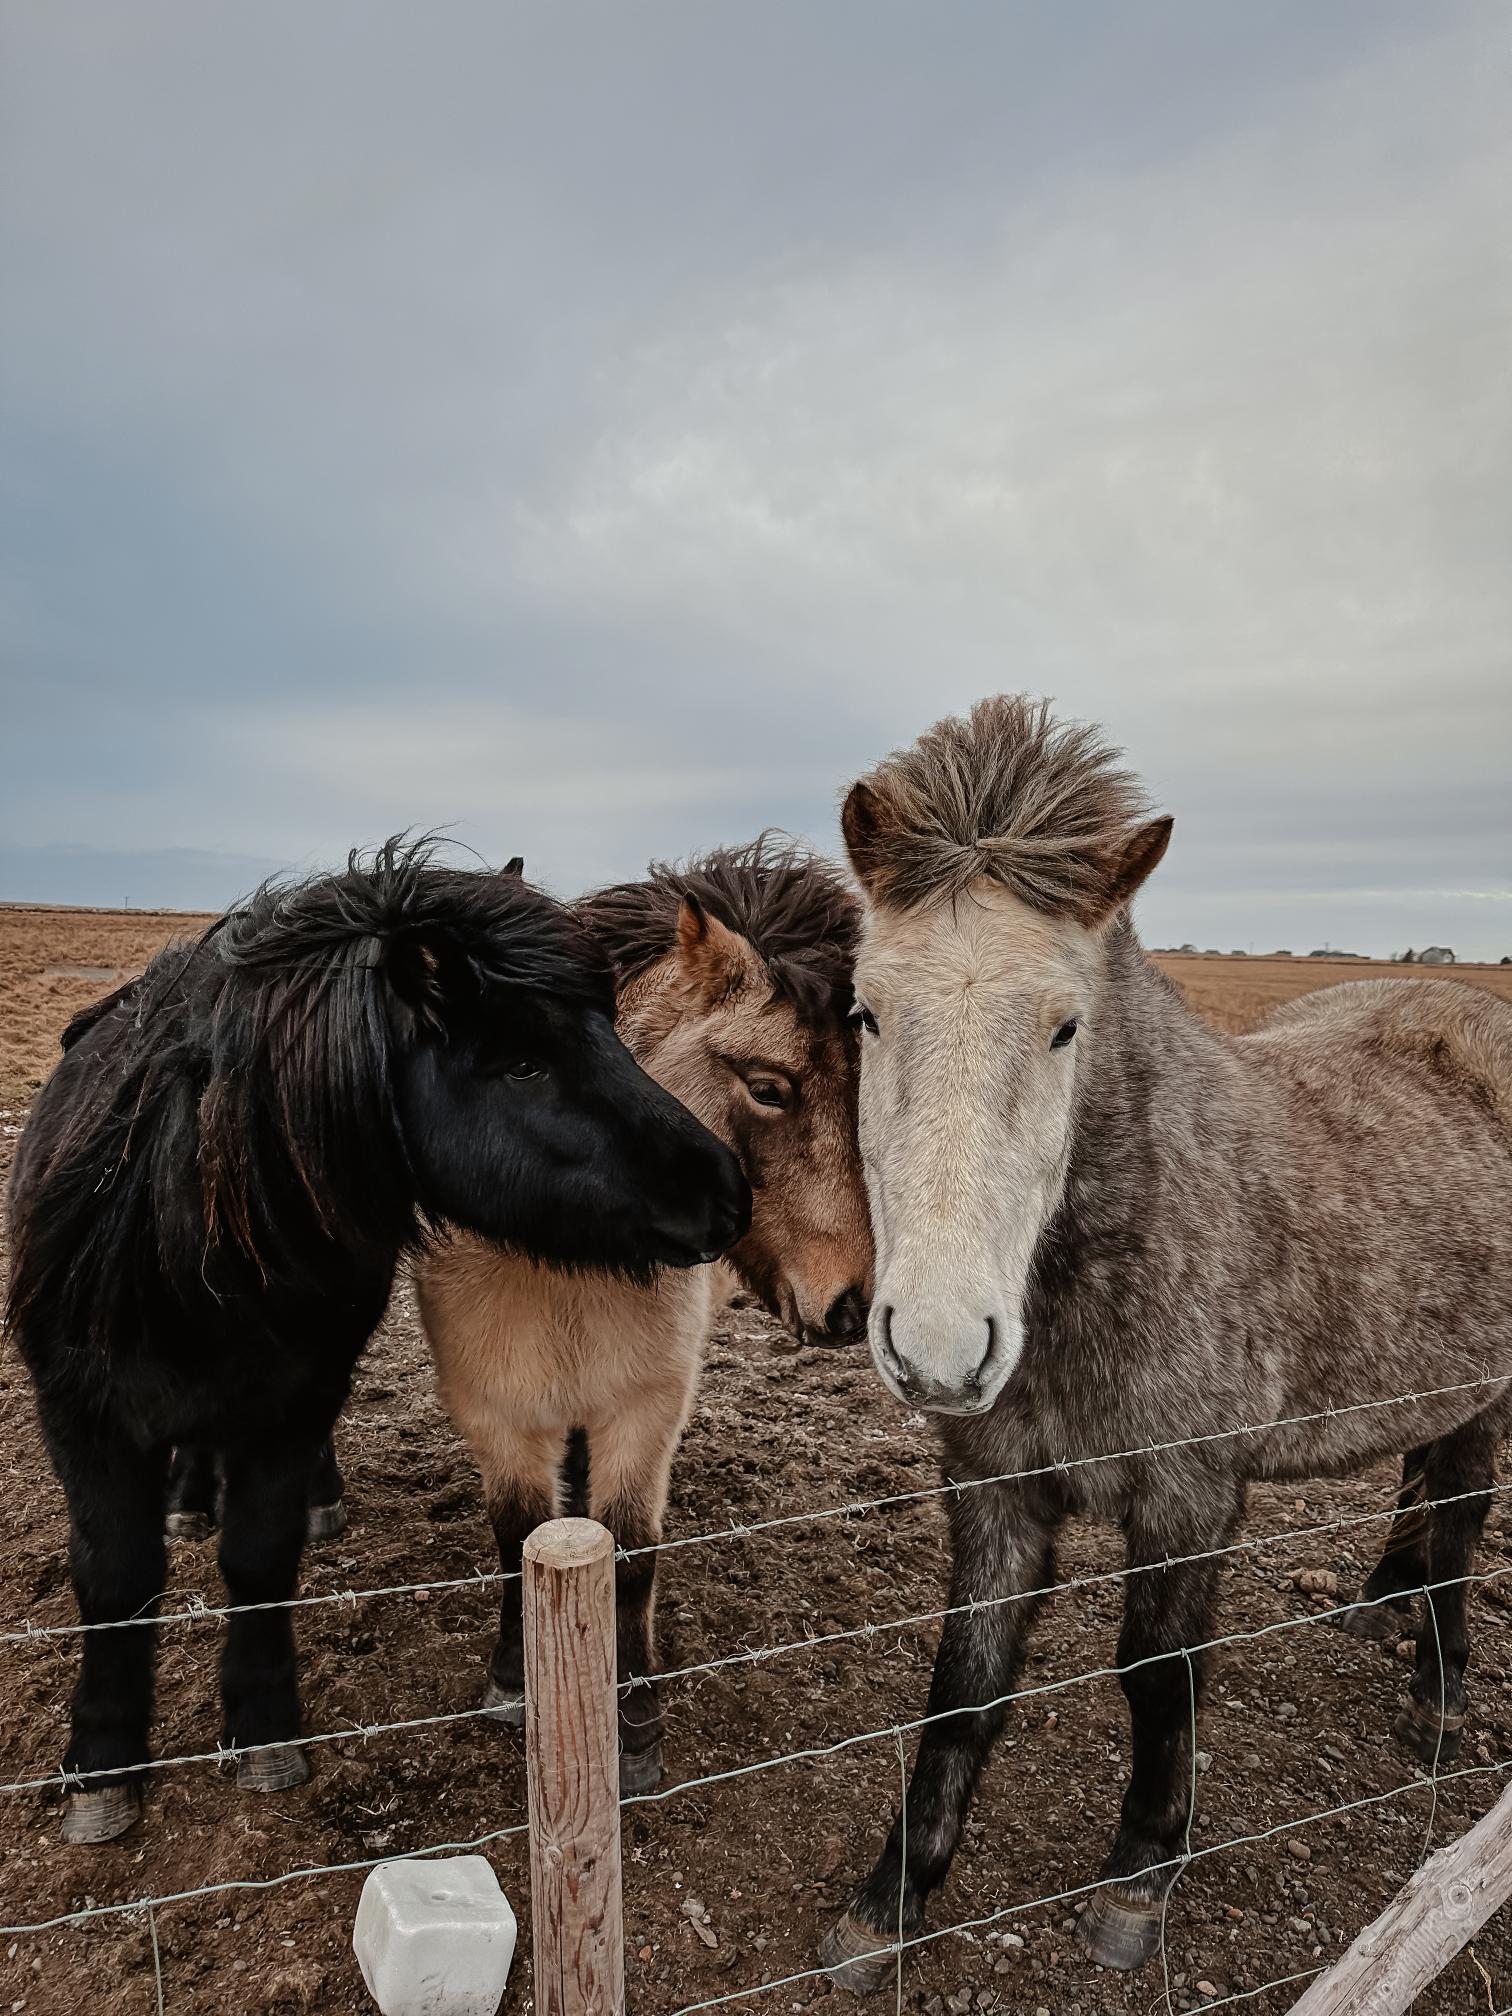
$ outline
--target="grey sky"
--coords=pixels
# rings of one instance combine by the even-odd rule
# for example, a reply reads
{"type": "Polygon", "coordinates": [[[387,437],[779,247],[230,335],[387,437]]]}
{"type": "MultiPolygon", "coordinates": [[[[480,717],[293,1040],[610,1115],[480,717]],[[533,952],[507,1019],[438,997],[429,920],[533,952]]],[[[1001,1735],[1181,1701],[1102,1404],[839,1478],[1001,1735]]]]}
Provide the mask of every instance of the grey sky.
{"type": "Polygon", "coordinates": [[[836,791],[871,759],[982,692],[1025,687],[1108,724],[1178,821],[1172,852],[1141,906],[1148,938],[1243,946],[1453,942],[1464,955],[1512,952],[1512,80],[1504,8],[1375,0],[903,5],[874,0],[573,4],[11,0],[0,20],[1,505],[0,897],[219,904],[267,866],[330,858],[399,826],[436,824],[566,890],[774,822],[833,846],[836,791]]]}

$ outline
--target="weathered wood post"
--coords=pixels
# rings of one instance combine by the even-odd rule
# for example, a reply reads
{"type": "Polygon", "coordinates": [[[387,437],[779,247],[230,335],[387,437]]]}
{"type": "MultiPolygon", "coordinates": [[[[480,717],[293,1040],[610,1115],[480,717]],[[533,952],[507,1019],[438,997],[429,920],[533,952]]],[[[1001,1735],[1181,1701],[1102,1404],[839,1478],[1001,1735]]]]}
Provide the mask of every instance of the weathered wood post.
{"type": "Polygon", "coordinates": [[[617,1710],[614,1545],[612,1534],[594,1520],[575,1518],[550,1521],[534,1530],[524,1547],[524,1609],[527,1755],[536,2016],[623,2016],[625,2003],[617,1710]]]}
{"type": "Polygon", "coordinates": [[[1290,2016],[1405,2016],[1421,1993],[1512,1893],[1512,1789],[1511,1785],[1486,1815],[1458,1840],[1432,1855],[1333,1967],[1313,1983],[1293,2008],[1290,2016]]]}

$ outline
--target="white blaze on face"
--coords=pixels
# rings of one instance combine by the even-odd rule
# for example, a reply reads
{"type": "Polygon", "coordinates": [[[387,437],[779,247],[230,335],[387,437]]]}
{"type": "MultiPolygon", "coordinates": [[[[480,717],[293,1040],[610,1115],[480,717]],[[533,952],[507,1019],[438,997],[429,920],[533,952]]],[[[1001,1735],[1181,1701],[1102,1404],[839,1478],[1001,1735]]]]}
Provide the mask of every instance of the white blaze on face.
{"type": "Polygon", "coordinates": [[[869,1328],[873,1355],[886,1385],[904,1402],[940,1411],[977,1412],[991,1406],[1021,1354],[1025,1292],[1033,1250],[1063,1191],[1070,1140],[1074,1081],[1098,964],[1095,934],[1069,920],[1040,916],[996,885],[983,882],[952,902],[912,913],[872,910],[857,967],[857,1001],[877,1025],[863,1036],[859,1128],[876,1244],[876,1286],[869,1328]]]}

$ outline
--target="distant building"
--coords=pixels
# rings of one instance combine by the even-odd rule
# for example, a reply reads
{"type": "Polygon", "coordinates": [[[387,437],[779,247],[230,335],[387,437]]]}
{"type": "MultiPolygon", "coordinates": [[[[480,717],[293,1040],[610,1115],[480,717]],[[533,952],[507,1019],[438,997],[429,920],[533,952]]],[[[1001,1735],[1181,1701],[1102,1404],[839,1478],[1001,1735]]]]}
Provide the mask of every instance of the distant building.
{"type": "Polygon", "coordinates": [[[1186,942],[1179,948],[1180,954],[1187,955],[1196,956],[1198,952],[1198,948],[1192,942],[1186,942]]]}
{"type": "Polygon", "coordinates": [[[1248,956],[1247,952],[1241,949],[1236,948],[1230,952],[1228,956],[1235,958],[1244,958],[1248,956]]]}
{"type": "Polygon", "coordinates": [[[1450,965],[1456,963],[1455,953],[1450,947],[1433,945],[1425,948],[1419,956],[1417,963],[1431,965],[1450,965]]]}

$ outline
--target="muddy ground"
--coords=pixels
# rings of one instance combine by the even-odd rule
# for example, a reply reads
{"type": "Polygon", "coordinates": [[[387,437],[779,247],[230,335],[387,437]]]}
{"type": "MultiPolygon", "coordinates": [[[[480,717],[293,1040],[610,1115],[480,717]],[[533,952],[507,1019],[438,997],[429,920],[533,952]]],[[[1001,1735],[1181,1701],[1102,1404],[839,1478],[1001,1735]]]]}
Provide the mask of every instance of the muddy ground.
{"type": "MultiPolygon", "coordinates": [[[[1204,1760],[1192,1863],[1172,1897],[1167,1936],[1171,2008],[1193,2008],[1323,1964],[1389,1899],[1432,1843],[1445,1843],[1494,1802],[1512,1746],[1512,1526],[1494,1513],[1480,1567],[1509,1573],[1475,1592],[1472,1722],[1459,1763],[1484,1771],[1431,1789],[1389,1733],[1408,1670],[1396,1655],[1303,1620],[1328,1605],[1294,1579],[1308,1568],[1358,1580],[1379,1527],[1311,1538],[1299,1529],[1389,1505],[1393,1479],[1383,1472],[1348,1482],[1254,1493],[1245,1536],[1268,1541],[1223,1572],[1221,1630],[1289,1628],[1218,1654],[1200,1738],[1204,1760]]],[[[627,1966],[631,2007],[653,2016],[810,1969],[818,1935],[870,1862],[899,1789],[899,1748],[891,1735],[685,1792],[676,1783],[877,1730],[922,1714],[937,1626],[898,1627],[668,1684],[668,1795],[625,1818],[627,1966]]],[[[906,2006],[934,2011],[936,1996],[1001,2016],[1098,2016],[1166,2007],[1160,1964],[1127,1978],[1091,1968],[1070,1934],[1072,1905],[1030,1902],[1091,1880],[1106,1849],[1127,1762],[1127,1722],[1115,1682],[1074,1677],[1108,1665],[1117,1631],[1118,1586],[1108,1582],[1057,1597],[1042,1618],[1025,1686],[1044,1689],[1015,1708],[932,1926],[1005,1915],[920,1948],[903,1977],[906,2006]]],[[[229,1775],[202,1763],[156,1772],[145,1823],[121,1845],[65,1849],[52,1790],[5,1793],[0,1823],[0,1919],[27,1923],[85,1907],[470,1840],[524,1819],[525,1787],[519,1736],[474,1720],[321,1746],[311,1785],[267,1800],[239,1796],[229,1775]]],[[[936,1478],[929,1428],[886,1397],[863,1354],[793,1353],[759,1312],[737,1308],[717,1336],[674,1483],[668,1538],[930,1486],[936,1478]]],[[[668,1668],[939,1608],[947,1563],[938,1504],[931,1501],[670,1551],[662,1565],[662,1659],[668,1668]]],[[[491,1541],[470,1462],[438,1408],[408,1297],[402,1293],[362,1369],[343,1437],[353,1525],[308,1560],[307,1594],[468,1576],[491,1567],[491,1541]]],[[[348,1943],[361,1872],[314,1876],[160,1906],[155,1914],[164,2007],[171,2015],[370,2009],[348,1943]]],[[[475,1706],[492,1630],[487,1592],[467,1590],[312,1607],[299,1620],[308,1729],[323,1733],[475,1706]]],[[[10,1356],[0,1366],[0,1628],[69,1621],[62,1501],[42,1454],[25,1377],[10,1356]]],[[[158,1992],[147,1920],[112,1917],[0,1939],[0,2012],[155,2011],[158,1992]]],[[[66,1640],[0,1645],[0,1779],[46,1775],[61,1754],[75,1648],[66,1640]]],[[[217,1626],[201,1621],[164,1631],[157,1744],[162,1757],[214,1748],[217,1626]]],[[[1418,2005],[1433,2016],[1470,2016],[1512,2005],[1512,1928],[1502,1912],[1418,2005]]],[[[522,1919],[522,1944],[505,2011],[531,2009],[525,1843],[516,1835],[486,1849],[522,1919]]],[[[1117,1567],[1116,1534],[1084,1526],[1070,1531],[1058,1565],[1067,1580],[1117,1567]]],[[[175,1547],[171,1597],[219,1600],[212,1547],[175,1547]]],[[[14,1056],[0,1101],[0,1175],[9,1165],[32,1077],[14,1056]]],[[[823,1980],[800,1979],[734,2008],[849,2007],[823,1980]]],[[[48,964],[113,965],[116,950],[84,929],[48,964]]],[[[1239,2005],[1279,2016],[1301,1990],[1298,1983],[1239,2005]]]]}

